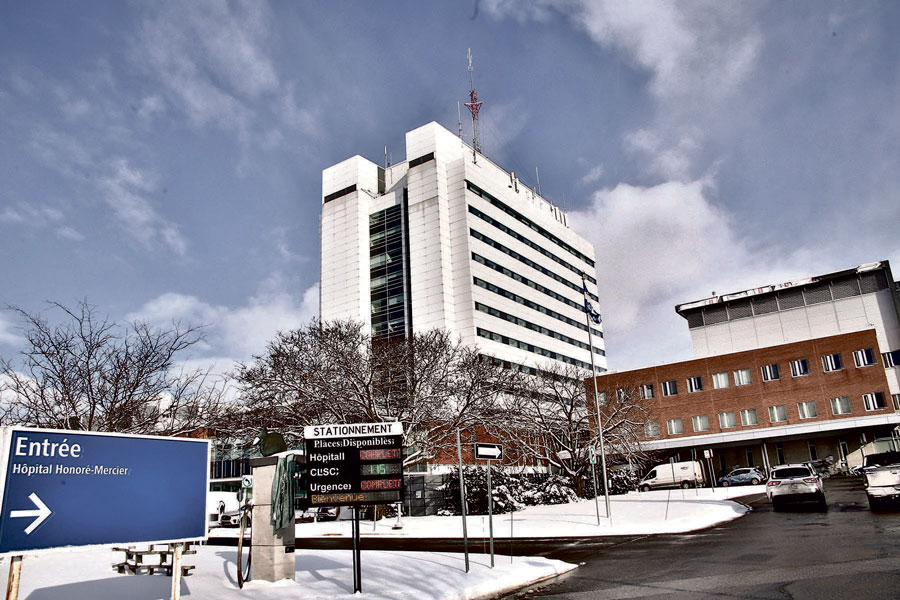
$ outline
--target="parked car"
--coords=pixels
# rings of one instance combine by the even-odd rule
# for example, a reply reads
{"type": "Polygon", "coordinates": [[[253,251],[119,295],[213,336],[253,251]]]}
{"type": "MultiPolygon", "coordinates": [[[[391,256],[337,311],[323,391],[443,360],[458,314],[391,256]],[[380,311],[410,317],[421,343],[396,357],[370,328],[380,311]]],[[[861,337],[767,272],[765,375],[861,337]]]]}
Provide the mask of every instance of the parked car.
{"type": "Polygon", "coordinates": [[[785,503],[801,502],[816,502],[822,510],[827,510],[823,480],[817,473],[806,464],[790,464],[773,467],[766,489],[767,496],[772,503],[773,509],[779,511],[785,503]]]}
{"type": "Polygon", "coordinates": [[[239,527],[242,513],[242,510],[234,510],[225,512],[220,516],[219,521],[220,526],[225,527],[239,527]]]}
{"type": "Polygon", "coordinates": [[[738,468],[733,470],[728,474],[721,477],[717,480],[718,485],[726,487],[732,485],[757,485],[763,482],[768,478],[758,469],[754,467],[747,467],[745,468],[738,468]]]}
{"type": "Polygon", "coordinates": [[[698,461],[683,461],[685,462],[666,463],[655,466],[638,484],[640,491],[648,491],[655,488],[678,487],[684,488],[702,486],[704,482],[702,467],[698,461]]]}
{"type": "Polygon", "coordinates": [[[867,497],[871,511],[900,505],[900,452],[893,451],[871,454],[865,456],[862,470],[867,497]]]}

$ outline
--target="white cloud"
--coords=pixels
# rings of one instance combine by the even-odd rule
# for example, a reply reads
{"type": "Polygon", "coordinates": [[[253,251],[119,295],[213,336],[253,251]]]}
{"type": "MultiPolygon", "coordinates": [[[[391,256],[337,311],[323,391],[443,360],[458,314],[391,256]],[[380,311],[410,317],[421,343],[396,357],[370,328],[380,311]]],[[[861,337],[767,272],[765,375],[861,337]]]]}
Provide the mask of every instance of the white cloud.
{"type": "Polygon", "coordinates": [[[127,160],[121,159],[113,161],[108,173],[99,179],[101,188],[104,192],[103,199],[112,210],[114,215],[136,240],[149,248],[158,243],[162,243],[177,254],[183,256],[187,251],[187,242],[179,232],[176,226],[159,215],[147,195],[156,191],[157,186],[152,177],[144,171],[131,166],[127,160]]]}
{"type": "Polygon", "coordinates": [[[143,119],[148,119],[165,111],[165,101],[158,95],[154,95],[143,98],[137,110],[138,116],[143,119]]]}
{"type": "Polygon", "coordinates": [[[743,119],[740,108],[747,102],[744,88],[757,65],[762,51],[764,38],[752,14],[756,9],[752,4],[718,2],[714,0],[685,0],[677,2],[624,2],[613,0],[493,0],[486,3],[488,10],[498,16],[524,20],[546,21],[553,12],[563,15],[601,47],[620,55],[636,69],[649,75],[648,90],[655,102],[656,113],[651,123],[625,136],[624,147],[650,175],[689,182],[709,167],[695,164],[712,129],[733,127],[743,119]]]}
{"type": "MultiPolygon", "coordinates": [[[[490,110],[479,113],[480,125],[481,129],[480,134],[483,150],[487,156],[503,156],[505,148],[512,144],[521,133],[525,130],[530,118],[527,106],[520,101],[515,102],[492,104],[490,110]]],[[[471,128],[468,134],[467,140],[471,141],[471,128]]]]}
{"type": "MultiPolygon", "coordinates": [[[[210,304],[194,296],[169,292],[149,301],[128,317],[163,326],[179,321],[185,325],[206,326],[206,342],[203,348],[204,354],[215,356],[216,369],[224,368],[219,363],[250,359],[253,355],[262,353],[268,341],[273,338],[276,332],[298,328],[318,315],[318,283],[309,288],[299,297],[286,289],[283,281],[277,276],[265,281],[259,294],[248,299],[244,306],[232,307],[210,304]]],[[[193,357],[209,365],[212,359],[208,357],[193,357]]]]}
{"type": "Polygon", "coordinates": [[[602,178],[605,173],[605,169],[604,165],[600,164],[590,169],[582,178],[581,182],[586,185],[596,183],[602,178]]]}
{"type": "Polygon", "coordinates": [[[21,227],[27,227],[37,230],[52,228],[58,238],[72,241],[82,241],[85,237],[71,226],[61,224],[65,219],[64,213],[58,209],[47,205],[36,206],[23,202],[15,206],[6,206],[0,213],[0,223],[11,224],[21,227]]]}
{"type": "Polygon", "coordinates": [[[0,314],[0,344],[15,346],[24,341],[24,338],[16,332],[16,327],[13,323],[9,321],[5,315],[0,314]]]}
{"type": "Polygon", "coordinates": [[[77,242],[83,241],[85,238],[85,236],[75,229],[69,226],[63,226],[56,229],[56,234],[59,238],[77,242]]]}
{"type": "Polygon", "coordinates": [[[603,314],[611,368],[631,368],[690,357],[689,337],[685,323],[673,310],[676,304],[708,297],[714,290],[721,294],[769,283],[775,283],[815,272],[823,264],[801,250],[785,257],[752,248],[739,234],[730,215],[714,202],[715,184],[711,178],[686,182],[669,182],[647,188],[623,184],[596,192],[588,209],[570,214],[570,221],[578,232],[594,244],[596,250],[600,305],[603,314]]]}
{"type": "Polygon", "coordinates": [[[263,122],[271,117],[283,126],[310,134],[319,129],[314,113],[296,104],[293,83],[282,81],[269,52],[274,25],[267,5],[259,2],[228,3],[208,0],[194,2],[151,5],[141,25],[132,53],[132,59],[159,82],[164,98],[154,97],[152,104],[145,106],[151,113],[160,110],[164,103],[182,111],[195,127],[214,125],[224,130],[235,132],[241,141],[251,141],[264,146],[284,139],[264,133],[271,129],[263,122]]]}

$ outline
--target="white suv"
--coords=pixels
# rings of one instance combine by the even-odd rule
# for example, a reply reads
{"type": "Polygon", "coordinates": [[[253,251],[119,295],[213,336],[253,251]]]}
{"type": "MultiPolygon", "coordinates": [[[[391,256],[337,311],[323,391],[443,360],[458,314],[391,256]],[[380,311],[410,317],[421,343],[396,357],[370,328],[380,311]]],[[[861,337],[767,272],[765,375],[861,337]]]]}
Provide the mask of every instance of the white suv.
{"type": "Polygon", "coordinates": [[[780,510],[784,503],[811,501],[816,502],[822,510],[827,509],[822,478],[807,465],[803,464],[790,464],[788,465],[780,465],[772,468],[770,479],[766,486],[766,493],[773,506],[774,511],[780,510]]]}

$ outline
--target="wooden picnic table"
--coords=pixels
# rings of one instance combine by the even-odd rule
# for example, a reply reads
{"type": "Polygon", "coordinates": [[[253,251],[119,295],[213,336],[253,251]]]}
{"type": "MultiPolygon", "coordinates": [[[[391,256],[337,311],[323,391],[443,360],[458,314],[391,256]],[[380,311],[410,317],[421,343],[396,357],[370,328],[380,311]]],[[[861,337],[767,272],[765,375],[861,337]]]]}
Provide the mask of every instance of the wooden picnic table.
{"type": "MultiPolygon", "coordinates": [[[[171,576],[173,568],[172,561],[175,550],[175,544],[151,545],[146,549],[140,549],[134,546],[124,547],[114,547],[112,551],[125,553],[125,561],[113,563],[112,568],[121,574],[140,574],[143,569],[151,575],[158,571],[164,572],[167,576],[171,576]],[[159,562],[145,562],[145,558],[159,557],[159,562]]],[[[181,565],[182,576],[187,576],[196,567],[193,565],[181,565]]],[[[191,550],[188,541],[181,555],[196,554],[196,550],[191,550]]]]}

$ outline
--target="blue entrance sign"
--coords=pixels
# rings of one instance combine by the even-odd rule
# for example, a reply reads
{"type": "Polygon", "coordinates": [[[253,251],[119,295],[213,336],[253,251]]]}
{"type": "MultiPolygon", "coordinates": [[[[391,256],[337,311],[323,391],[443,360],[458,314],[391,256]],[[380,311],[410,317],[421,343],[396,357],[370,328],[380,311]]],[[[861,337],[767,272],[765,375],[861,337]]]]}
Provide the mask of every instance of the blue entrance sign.
{"type": "Polygon", "coordinates": [[[1,429],[3,458],[0,467],[0,494],[0,555],[75,546],[139,543],[160,543],[204,539],[207,535],[206,499],[209,469],[209,444],[207,440],[9,427],[1,429]]]}

